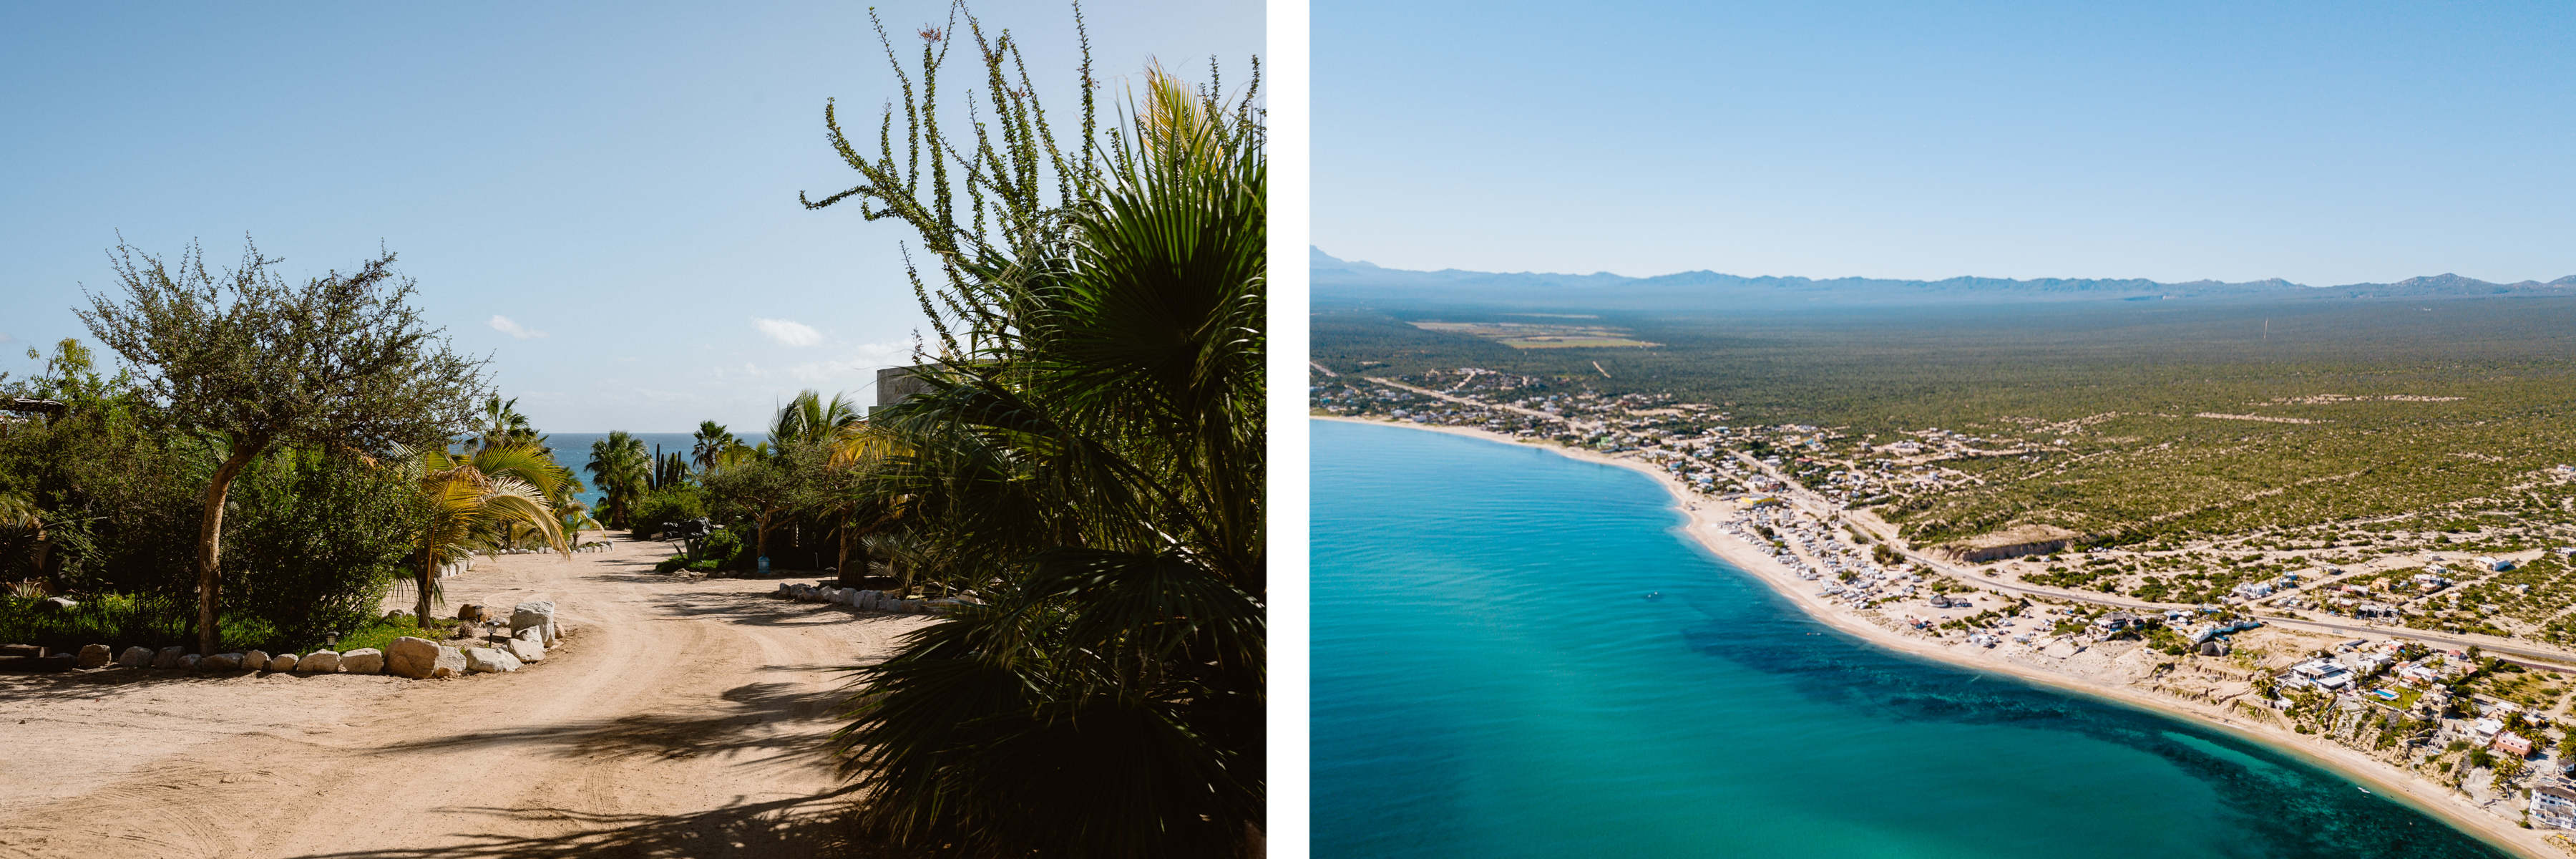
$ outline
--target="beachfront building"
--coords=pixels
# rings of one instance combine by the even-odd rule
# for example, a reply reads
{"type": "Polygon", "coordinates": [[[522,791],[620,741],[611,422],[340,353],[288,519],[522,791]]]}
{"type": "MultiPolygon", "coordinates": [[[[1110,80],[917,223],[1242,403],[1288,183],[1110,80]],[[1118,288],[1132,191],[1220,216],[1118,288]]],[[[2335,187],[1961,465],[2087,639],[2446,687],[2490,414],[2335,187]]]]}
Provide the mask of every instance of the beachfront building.
{"type": "Polygon", "coordinates": [[[2505,731],[2497,734],[2489,746],[2496,751],[2512,755],[2518,758],[2527,758],[2532,751],[2532,744],[2529,739],[2510,731],[2505,731]]]}
{"type": "Polygon", "coordinates": [[[2565,829],[2576,829],[2576,791],[2552,785],[2536,787],[2531,790],[2527,811],[2531,824],[2538,828],[2565,829]]]}

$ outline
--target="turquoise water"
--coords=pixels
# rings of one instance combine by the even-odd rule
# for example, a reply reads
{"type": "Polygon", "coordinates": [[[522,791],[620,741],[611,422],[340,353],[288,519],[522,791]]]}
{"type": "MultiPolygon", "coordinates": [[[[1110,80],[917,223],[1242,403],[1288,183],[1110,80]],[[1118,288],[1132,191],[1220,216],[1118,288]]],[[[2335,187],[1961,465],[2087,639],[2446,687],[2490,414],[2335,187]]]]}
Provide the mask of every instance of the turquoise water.
{"type": "Polygon", "coordinates": [[[1803,857],[2485,857],[2506,855],[2431,818],[2279,752],[2171,718],[1875,649],[1827,628],[1683,536],[1669,496],[1647,476],[1521,447],[1398,428],[1312,422],[1312,816],[1316,857],[1792,856],[1803,857]]]}

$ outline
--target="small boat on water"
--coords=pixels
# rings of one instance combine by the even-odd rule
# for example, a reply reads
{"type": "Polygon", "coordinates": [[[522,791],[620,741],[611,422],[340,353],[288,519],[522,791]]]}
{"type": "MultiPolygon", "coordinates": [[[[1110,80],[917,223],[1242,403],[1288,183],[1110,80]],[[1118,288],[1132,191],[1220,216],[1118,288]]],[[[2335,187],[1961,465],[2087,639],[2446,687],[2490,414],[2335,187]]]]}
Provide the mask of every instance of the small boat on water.
{"type": "Polygon", "coordinates": [[[1647,601],[1660,601],[1664,596],[1659,590],[1653,592],[1649,592],[1643,595],[1643,599],[1647,601]]]}

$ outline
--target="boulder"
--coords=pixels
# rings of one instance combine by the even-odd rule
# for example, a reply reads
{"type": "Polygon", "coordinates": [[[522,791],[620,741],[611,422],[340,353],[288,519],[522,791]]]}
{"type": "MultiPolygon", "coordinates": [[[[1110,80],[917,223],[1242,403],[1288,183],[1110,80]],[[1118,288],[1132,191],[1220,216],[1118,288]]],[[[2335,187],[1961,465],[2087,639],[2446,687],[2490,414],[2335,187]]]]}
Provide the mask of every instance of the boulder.
{"type": "Polygon", "coordinates": [[[466,672],[469,666],[467,659],[458,648],[442,646],[429,674],[433,678],[449,678],[459,676],[466,672]]]}
{"type": "Polygon", "coordinates": [[[296,654],[288,653],[282,653],[272,658],[266,667],[269,672],[293,672],[301,661],[296,654]]]}
{"type": "Polygon", "coordinates": [[[336,652],[328,650],[320,650],[305,655],[298,663],[296,667],[300,673],[334,673],[340,668],[341,655],[336,652]]]}
{"type": "Polygon", "coordinates": [[[46,648],[37,645],[17,644],[0,645],[0,656],[11,657],[38,658],[47,655],[46,648]]]}
{"type": "Polygon", "coordinates": [[[160,649],[154,656],[152,662],[152,668],[174,668],[179,667],[181,658],[184,654],[185,648],[178,646],[168,646],[160,649]]]}
{"type": "Polygon", "coordinates": [[[77,660],[78,666],[82,668],[98,668],[106,665],[113,661],[113,651],[105,644],[90,644],[83,647],[79,653],[77,660]]]}
{"type": "Polygon", "coordinates": [[[223,653],[204,657],[199,666],[202,670],[215,671],[224,671],[235,670],[240,667],[243,654],[235,653],[223,653]]]}
{"type": "Polygon", "coordinates": [[[555,605],[550,601],[525,601],[514,606],[510,622],[513,635],[524,629],[535,628],[541,630],[541,643],[550,645],[556,642],[560,636],[560,630],[555,615],[555,605]]]}
{"type": "Polygon", "coordinates": [[[178,667],[184,670],[197,670],[203,662],[203,657],[195,654],[183,654],[180,658],[180,663],[178,667]]]}
{"type": "Polygon", "coordinates": [[[344,672],[358,674],[374,674],[382,672],[385,664],[383,652],[374,648],[359,648],[340,654],[339,661],[340,667],[344,672]]]}
{"type": "Polygon", "coordinates": [[[505,642],[504,649],[513,657],[522,662],[542,661],[545,656],[545,649],[541,643],[528,637],[515,637],[505,642]]]}
{"type": "Polygon", "coordinates": [[[241,663],[242,668],[255,671],[266,670],[273,657],[265,651],[254,649],[245,654],[241,663]]]}
{"type": "Polygon", "coordinates": [[[458,609],[457,616],[458,620],[469,623],[482,623],[486,618],[486,607],[476,604],[464,604],[458,609]]]}
{"type": "Polygon", "coordinates": [[[122,667],[139,668],[148,666],[154,660],[154,651],[141,646],[131,646],[121,653],[115,663],[122,667]]]}
{"type": "Polygon", "coordinates": [[[385,672],[415,679],[429,678],[433,674],[443,650],[447,649],[428,639],[407,636],[398,638],[389,645],[385,652],[385,672]]]}
{"type": "Polygon", "coordinates": [[[476,647],[463,650],[467,671],[474,673],[504,673],[519,670],[522,666],[518,659],[499,649],[487,647],[476,647]]]}

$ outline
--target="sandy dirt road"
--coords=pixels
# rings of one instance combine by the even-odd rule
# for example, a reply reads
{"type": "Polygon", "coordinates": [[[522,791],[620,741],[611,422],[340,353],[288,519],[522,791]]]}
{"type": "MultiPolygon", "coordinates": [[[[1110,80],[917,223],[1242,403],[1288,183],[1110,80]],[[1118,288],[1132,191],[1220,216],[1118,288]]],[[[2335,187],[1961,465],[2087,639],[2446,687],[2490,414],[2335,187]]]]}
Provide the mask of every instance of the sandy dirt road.
{"type": "Polygon", "coordinates": [[[846,699],[844,667],[877,659],[922,619],[774,599],[775,580],[685,580],[650,572],[663,544],[619,542],[607,553],[493,558],[445,583],[448,603],[507,607],[526,599],[553,599],[570,636],[544,660],[516,673],[427,682],[383,676],[296,676],[113,669],[52,675],[0,675],[0,857],[269,857],[782,856],[881,851],[840,843],[830,819],[850,797],[819,750],[846,699]]]}

